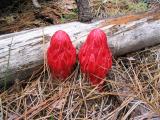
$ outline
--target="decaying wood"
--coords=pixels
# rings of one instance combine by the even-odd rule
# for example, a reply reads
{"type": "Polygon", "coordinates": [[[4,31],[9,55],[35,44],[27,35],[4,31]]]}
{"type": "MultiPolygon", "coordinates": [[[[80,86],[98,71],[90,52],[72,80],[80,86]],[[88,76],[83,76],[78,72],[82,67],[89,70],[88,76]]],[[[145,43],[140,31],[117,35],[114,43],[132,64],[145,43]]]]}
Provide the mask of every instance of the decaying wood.
{"type": "Polygon", "coordinates": [[[154,13],[146,13],[135,15],[131,15],[105,20],[99,21],[89,24],[84,24],[79,22],[75,22],[59,25],[50,26],[42,28],[38,28],[4,35],[0,36],[0,84],[5,83],[2,81],[10,82],[14,80],[14,79],[18,79],[22,80],[31,75],[34,70],[39,68],[40,64],[42,66],[45,49],[48,47],[49,39],[42,39],[52,35],[55,31],[60,30],[64,30],[69,34],[74,45],[76,46],[85,41],[86,37],[90,31],[94,28],[101,28],[107,33],[108,37],[108,41],[114,55],[123,55],[129,52],[131,52],[147,47],[155,45],[160,43],[160,18],[159,11],[158,11],[154,13]]]}

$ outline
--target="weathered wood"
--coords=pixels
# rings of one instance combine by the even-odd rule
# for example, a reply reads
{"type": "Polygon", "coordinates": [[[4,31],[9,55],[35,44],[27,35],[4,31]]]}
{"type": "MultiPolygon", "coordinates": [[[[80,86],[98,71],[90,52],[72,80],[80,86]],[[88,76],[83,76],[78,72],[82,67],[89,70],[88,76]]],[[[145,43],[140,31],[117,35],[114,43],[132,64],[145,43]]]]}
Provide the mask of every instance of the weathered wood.
{"type": "Polygon", "coordinates": [[[59,25],[38,28],[4,35],[0,36],[0,84],[4,80],[8,82],[12,81],[17,78],[21,80],[31,75],[32,71],[38,68],[43,62],[43,54],[48,45],[49,39],[43,39],[43,37],[50,36],[56,31],[61,29],[66,31],[70,36],[73,43],[76,46],[85,41],[86,37],[90,31],[94,28],[99,28],[103,29],[107,33],[110,46],[114,55],[121,55],[141,49],[147,47],[155,45],[160,43],[160,18],[159,11],[158,11],[154,13],[147,13],[135,15],[130,15],[122,17],[105,20],[100,21],[89,24],[84,24],[79,22],[75,22],[59,25]]]}

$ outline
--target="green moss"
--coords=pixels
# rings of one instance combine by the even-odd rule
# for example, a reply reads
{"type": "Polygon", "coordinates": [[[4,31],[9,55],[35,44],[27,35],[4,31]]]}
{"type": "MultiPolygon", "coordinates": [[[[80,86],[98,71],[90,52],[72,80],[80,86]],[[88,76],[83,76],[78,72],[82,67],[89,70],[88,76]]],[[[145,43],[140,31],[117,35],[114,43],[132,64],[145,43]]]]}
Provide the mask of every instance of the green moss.
{"type": "Polygon", "coordinates": [[[67,14],[63,14],[61,17],[61,23],[63,23],[67,21],[72,20],[77,18],[77,13],[75,12],[71,12],[67,14]]]}
{"type": "Polygon", "coordinates": [[[53,114],[51,114],[50,120],[54,120],[53,114]]]}
{"type": "Polygon", "coordinates": [[[65,14],[62,16],[66,19],[72,19],[76,18],[77,14],[76,14],[73,12],[72,12],[68,14],[65,14]]]}

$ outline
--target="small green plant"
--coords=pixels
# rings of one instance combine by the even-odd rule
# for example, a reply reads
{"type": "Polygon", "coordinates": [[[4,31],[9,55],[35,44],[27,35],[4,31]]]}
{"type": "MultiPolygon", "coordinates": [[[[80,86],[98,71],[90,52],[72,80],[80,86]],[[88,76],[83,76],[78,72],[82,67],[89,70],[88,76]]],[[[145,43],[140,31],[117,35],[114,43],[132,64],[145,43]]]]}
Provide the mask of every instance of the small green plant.
{"type": "Polygon", "coordinates": [[[61,23],[65,23],[65,19],[62,15],[60,19],[61,23]]]}
{"type": "Polygon", "coordinates": [[[74,8],[76,9],[72,9],[72,13],[73,12],[77,14],[78,12],[78,8],[74,8]]]}
{"type": "Polygon", "coordinates": [[[148,3],[141,2],[137,2],[139,3],[134,3],[128,4],[129,8],[128,9],[129,11],[140,12],[146,11],[148,9],[147,4],[148,3]]]}
{"type": "Polygon", "coordinates": [[[77,13],[75,12],[71,12],[67,14],[63,14],[61,17],[61,23],[65,23],[66,21],[76,19],[77,17],[77,13]]]}
{"type": "Polygon", "coordinates": [[[53,114],[51,114],[50,120],[54,120],[53,114]]]}
{"type": "Polygon", "coordinates": [[[67,19],[72,19],[76,18],[77,15],[73,12],[72,12],[68,14],[64,14],[64,18],[67,19]]]}

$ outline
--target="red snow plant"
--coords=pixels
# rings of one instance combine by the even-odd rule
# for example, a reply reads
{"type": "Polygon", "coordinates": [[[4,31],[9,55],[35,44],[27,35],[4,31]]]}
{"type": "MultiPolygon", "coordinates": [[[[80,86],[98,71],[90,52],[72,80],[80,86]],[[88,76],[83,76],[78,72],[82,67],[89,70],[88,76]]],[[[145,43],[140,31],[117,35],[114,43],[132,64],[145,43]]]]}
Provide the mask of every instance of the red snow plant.
{"type": "Polygon", "coordinates": [[[62,80],[66,79],[71,73],[74,63],[75,65],[76,59],[76,50],[72,44],[72,43],[68,34],[65,32],[61,30],[60,30],[56,32],[54,32],[56,33],[52,36],[49,48],[48,47],[47,56],[48,64],[50,68],[52,76],[62,80]]]}
{"type": "Polygon", "coordinates": [[[96,85],[101,85],[104,83],[104,79],[109,70],[110,68],[111,70],[112,62],[112,55],[107,42],[107,38],[105,33],[100,29],[93,29],[89,34],[85,42],[80,49],[78,57],[79,58],[80,66],[81,69],[83,73],[86,73],[89,77],[90,83],[95,86],[96,85]]]}

